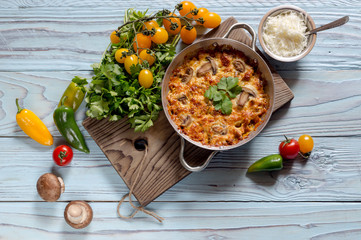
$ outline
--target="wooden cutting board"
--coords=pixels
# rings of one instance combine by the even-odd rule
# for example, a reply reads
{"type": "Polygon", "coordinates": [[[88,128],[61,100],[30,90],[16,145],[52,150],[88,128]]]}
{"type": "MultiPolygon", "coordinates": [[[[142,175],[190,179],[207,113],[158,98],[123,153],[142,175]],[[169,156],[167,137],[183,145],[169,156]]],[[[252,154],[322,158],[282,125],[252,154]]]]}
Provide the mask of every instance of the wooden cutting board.
{"type": "MultiPolygon", "coordinates": [[[[148,204],[182,179],[191,173],[183,168],[179,161],[180,138],[171,126],[165,116],[164,112],[162,112],[152,128],[144,133],[135,133],[126,119],[120,120],[115,122],[111,122],[107,119],[99,120],[88,118],[83,121],[83,125],[104,153],[127,186],[130,187],[136,176],[138,168],[143,157],[144,151],[139,151],[134,148],[134,142],[140,139],[145,139],[148,144],[148,151],[138,182],[134,185],[133,193],[139,203],[143,206],[148,204]]],[[[270,66],[275,82],[275,105],[274,110],[276,110],[294,97],[293,93],[285,83],[279,74],[270,66]]],[[[212,151],[202,149],[190,144],[186,144],[185,157],[191,166],[201,165],[212,151]]],[[[232,17],[223,22],[218,28],[211,31],[200,38],[201,39],[211,37],[222,37],[233,24],[237,22],[235,18],[232,17]]],[[[247,34],[241,29],[236,29],[228,37],[249,44],[250,40],[247,34]]]]}

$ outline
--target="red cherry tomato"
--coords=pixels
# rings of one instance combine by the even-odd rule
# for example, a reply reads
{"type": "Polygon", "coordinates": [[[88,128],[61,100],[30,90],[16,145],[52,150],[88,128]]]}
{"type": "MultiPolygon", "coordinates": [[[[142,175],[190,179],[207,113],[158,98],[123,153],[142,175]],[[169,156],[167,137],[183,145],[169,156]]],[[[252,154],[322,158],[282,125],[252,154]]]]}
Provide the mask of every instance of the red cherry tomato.
{"type": "Polygon", "coordinates": [[[65,145],[61,145],[57,147],[56,147],[53,152],[53,159],[56,164],[60,166],[64,166],[68,165],[71,161],[73,157],[73,152],[71,148],[69,146],[65,145]]]}
{"type": "Polygon", "coordinates": [[[294,139],[288,139],[286,136],[286,140],[282,141],[279,146],[279,151],[281,156],[285,159],[295,159],[297,156],[300,150],[300,147],[298,142],[294,139]]]}

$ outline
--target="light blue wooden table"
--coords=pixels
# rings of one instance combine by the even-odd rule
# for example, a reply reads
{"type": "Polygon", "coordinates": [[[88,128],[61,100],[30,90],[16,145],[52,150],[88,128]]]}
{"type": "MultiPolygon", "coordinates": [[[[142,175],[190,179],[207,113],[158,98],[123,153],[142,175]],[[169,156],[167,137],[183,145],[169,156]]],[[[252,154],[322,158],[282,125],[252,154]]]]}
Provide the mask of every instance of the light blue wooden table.
{"type": "MultiPolygon", "coordinates": [[[[361,2],[354,0],[289,1],[273,0],[242,1],[238,0],[223,0],[193,1],[197,5],[219,13],[223,19],[231,16],[256,28],[263,15],[271,8],[286,3],[294,4],[308,11],[318,27],[347,14],[351,19],[345,26],[319,33],[315,48],[307,57],[295,63],[282,63],[271,61],[295,94],[293,101],[276,112],[263,132],[253,141],[242,147],[219,154],[205,171],[191,175],[170,189],[147,207],[166,219],[162,224],[141,212],[132,220],[121,220],[116,213],[117,202],[128,190],[107,159],[86,131],[82,128],[91,151],[90,156],[76,151],[71,166],[61,168],[54,166],[52,159],[52,150],[63,141],[53,122],[52,114],[64,90],[73,76],[91,77],[91,63],[98,62],[107,45],[111,31],[121,24],[125,9],[135,6],[138,10],[172,8],[176,2],[165,0],[144,1],[83,0],[0,0],[0,239],[213,239],[361,239],[361,30],[361,2]],[[286,162],[283,171],[246,175],[246,171],[250,164],[263,156],[277,152],[278,145],[284,135],[297,138],[305,132],[314,137],[315,149],[309,161],[300,159],[286,162]],[[26,136],[15,122],[16,108],[14,99],[20,97],[27,108],[36,112],[46,124],[55,138],[55,145],[51,147],[41,146],[26,136]],[[76,230],[69,227],[62,218],[65,205],[72,200],[87,200],[94,210],[94,220],[86,229],[76,230]],[[66,190],[56,203],[45,202],[36,194],[36,181],[41,174],[53,171],[64,178],[66,190]]],[[[79,126],[85,117],[85,104],[76,114],[79,126]]]]}

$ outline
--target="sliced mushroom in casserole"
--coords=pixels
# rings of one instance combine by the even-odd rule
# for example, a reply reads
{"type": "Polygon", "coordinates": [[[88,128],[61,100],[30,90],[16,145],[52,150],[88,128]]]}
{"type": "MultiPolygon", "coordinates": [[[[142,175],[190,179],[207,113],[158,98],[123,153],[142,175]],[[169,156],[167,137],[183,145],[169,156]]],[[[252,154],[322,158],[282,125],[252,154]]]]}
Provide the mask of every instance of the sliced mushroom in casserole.
{"type": "Polygon", "coordinates": [[[207,73],[212,71],[212,73],[214,76],[217,72],[217,65],[215,61],[215,60],[208,56],[208,57],[205,58],[209,61],[208,62],[203,64],[197,71],[197,77],[201,77],[207,73]]]}
{"type": "Polygon", "coordinates": [[[211,67],[213,75],[215,75],[217,73],[218,67],[217,69],[217,64],[215,60],[208,56],[208,57],[205,58],[211,63],[211,67]]]}
{"type": "Polygon", "coordinates": [[[181,102],[182,104],[186,104],[187,102],[187,98],[185,94],[183,93],[181,94],[177,97],[177,100],[181,102]]]}
{"type": "Polygon", "coordinates": [[[245,70],[245,65],[243,61],[239,59],[237,59],[233,61],[233,65],[235,69],[239,72],[244,72],[245,70]]]}
{"type": "Polygon", "coordinates": [[[222,135],[226,135],[228,133],[228,129],[226,125],[224,124],[214,124],[213,126],[212,124],[212,128],[211,126],[213,132],[216,134],[222,135]]]}
{"type": "Polygon", "coordinates": [[[189,67],[185,70],[185,74],[182,76],[181,81],[181,82],[186,84],[190,81],[193,76],[193,68],[189,67]]]}
{"type": "Polygon", "coordinates": [[[192,118],[188,115],[182,115],[181,118],[182,122],[181,120],[181,125],[182,127],[186,127],[190,125],[192,121],[192,118]]]}
{"type": "Polygon", "coordinates": [[[237,105],[241,107],[242,107],[246,104],[249,99],[250,96],[255,97],[257,97],[257,93],[252,88],[248,87],[242,87],[242,91],[239,95],[237,101],[237,105]]]}

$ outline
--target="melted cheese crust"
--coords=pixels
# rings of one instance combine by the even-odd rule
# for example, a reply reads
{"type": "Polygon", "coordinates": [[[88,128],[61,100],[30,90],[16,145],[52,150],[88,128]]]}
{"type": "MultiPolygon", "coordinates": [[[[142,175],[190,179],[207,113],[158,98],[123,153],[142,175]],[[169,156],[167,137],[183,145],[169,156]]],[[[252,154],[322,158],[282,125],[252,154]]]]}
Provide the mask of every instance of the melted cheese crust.
{"type": "Polygon", "coordinates": [[[181,132],[189,137],[193,140],[209,146],[224,146],[233,145],[244,139],[262,123],[262,118],[269,107],[269,97],[264,90],[265,81],[262,80],[260,73],[256,71],[257,67],[252,67],[251,62],[242,52],[234,49],[224,50],[200,50],[195,57],[190,58],[186,58],[182,65],[173,70],[169,84],[169,92],[167,97],[168,103],[168,113],[181,132]],[[205,91],[212,85],[216,85],[222,77],[238,77],[240,86],[252,89],[257,96],[249,95],[248,100],[242,107],[237,104],[239,96],[232,100],[233,106],[231,115],[225,115],[215,109],[211,101],[204,97],[205,91]],[[207,57],[211,57],[217,64],[217,72],[214,76],[211,71],[202,76],[197,77],[197,70],[204,64],[208,62],[207,57]],[[243,72],[238,71],[232,63],[236,60],[241,60],[245,67],[243,72]],[[188,67],[193,69],[192,79],[187,82],[181,80],[187,73],[188,67]]]}

